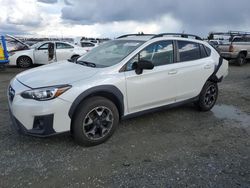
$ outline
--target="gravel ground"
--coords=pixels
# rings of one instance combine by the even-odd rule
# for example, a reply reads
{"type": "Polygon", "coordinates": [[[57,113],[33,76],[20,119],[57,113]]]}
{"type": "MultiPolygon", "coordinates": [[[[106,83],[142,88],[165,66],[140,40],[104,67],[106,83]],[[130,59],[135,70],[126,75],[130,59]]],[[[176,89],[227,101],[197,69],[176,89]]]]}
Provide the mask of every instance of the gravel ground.
{"type": "Polygon", "coordinates": [[[250,63],[242,67],[230,66],[230,74],[219,86],[220,92],[217,104],[211,112],[198,112],[193,105],[188,105],[147,115],[124,121],[120,125],[117,131],[109,141],[99,146],[87,148],[76,145],[69,134],[60,135],[44,139],[18,135],[11,130],[7,104],[6,90],[10,79],[23,70],[15,68],[9,68],[5,71],[0,72],[0,187],[119,187],[250,187],[250,83],[250,63]]]}

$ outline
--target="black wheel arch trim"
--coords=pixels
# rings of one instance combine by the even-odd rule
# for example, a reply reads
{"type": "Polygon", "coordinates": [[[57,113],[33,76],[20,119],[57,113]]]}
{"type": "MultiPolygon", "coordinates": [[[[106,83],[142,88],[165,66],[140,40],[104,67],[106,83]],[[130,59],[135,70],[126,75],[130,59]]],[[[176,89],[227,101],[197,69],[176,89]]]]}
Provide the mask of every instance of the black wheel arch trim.
{"type": "Polygon", "coordinates": [[[122,115],[123,117],[124,111],[124,97],[122,93],[116,86],[110,85],[100,85],[102,86],[97,86],[90,88],[86,90],[77,97],[72,104],[68,113],[69,117],[72,119],[73,116],[75,111],[80,103],[85,99],[91,96],[102,96],[102,93],[109,94],[113,97],[114,96],[113,100],[119,103],[114,105],[118,106],[117,107],[121,118],[122,115]]]}
{"type": "Polygon", "coordinates": [[[216,75],[222,65],[223,61],[223,58],[220,56],[218,65],[216,66],[214,71],[210,77],[209,76],[208,80],[218,83],[216,82],[221,82],[223,78],[223,77],[222,75],[219,79],[216,75]]]}

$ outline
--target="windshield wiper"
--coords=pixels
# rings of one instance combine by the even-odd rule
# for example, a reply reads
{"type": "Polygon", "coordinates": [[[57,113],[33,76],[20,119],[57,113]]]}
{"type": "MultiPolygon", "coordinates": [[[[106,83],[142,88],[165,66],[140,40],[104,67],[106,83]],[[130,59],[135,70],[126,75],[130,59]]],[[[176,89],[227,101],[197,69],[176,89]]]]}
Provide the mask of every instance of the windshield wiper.
{"type": "Polygon", "coordinates": [[[96,64],[94,63],[89,62],[85,61],[76,61],[76,64],[85,65],[91,67],[96,67],[96,64]]]}

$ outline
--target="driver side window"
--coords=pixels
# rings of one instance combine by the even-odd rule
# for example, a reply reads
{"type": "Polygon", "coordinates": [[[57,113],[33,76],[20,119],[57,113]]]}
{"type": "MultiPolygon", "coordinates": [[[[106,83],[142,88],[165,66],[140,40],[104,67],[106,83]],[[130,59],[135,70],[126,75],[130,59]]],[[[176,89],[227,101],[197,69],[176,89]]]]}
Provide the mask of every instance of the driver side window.
{"type": "Polygon", "coordinates": [[[151,62],[156,66],[158,66],[165,65],[173,63],[173,59],[174,55],[173,50],[173,42],[171,41],[161,41],[151,44],[145,48],[128,62],[126,68],[127,71],[133,70],[133,68],[132,66],[134,62],[138,62],[142,60],[150,61],[151,62]]]}
{"type": "Polygon", "coordinates": [[[42,45],[37,49],[40,50],[48,50],[48,47],[49,43],[46,43],[42,45]]]}

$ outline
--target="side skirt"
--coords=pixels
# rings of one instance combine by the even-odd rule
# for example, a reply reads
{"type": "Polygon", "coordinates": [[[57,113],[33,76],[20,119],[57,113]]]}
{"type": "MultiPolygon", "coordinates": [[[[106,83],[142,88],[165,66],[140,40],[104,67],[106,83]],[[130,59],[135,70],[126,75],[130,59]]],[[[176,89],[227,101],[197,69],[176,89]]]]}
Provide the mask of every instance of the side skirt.
{"type": "Polygon", "coordinates": [[[199,94],[198,96],[190,99],[175,103],[162,106],[146,110],[130,114],[126,115],[127,116],[122,116],[121,120],[131,119],[132,118],[140,116],[146,114],[155,112],[164,110],[169,109],[176,107],[181,106],[185,104],[186,104],[198,101],[199,99],[199,94]]]}

